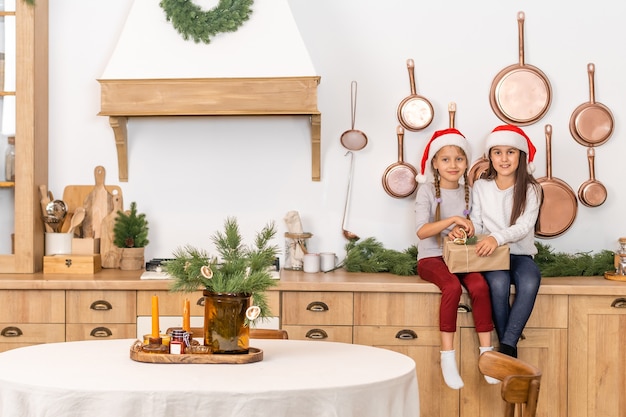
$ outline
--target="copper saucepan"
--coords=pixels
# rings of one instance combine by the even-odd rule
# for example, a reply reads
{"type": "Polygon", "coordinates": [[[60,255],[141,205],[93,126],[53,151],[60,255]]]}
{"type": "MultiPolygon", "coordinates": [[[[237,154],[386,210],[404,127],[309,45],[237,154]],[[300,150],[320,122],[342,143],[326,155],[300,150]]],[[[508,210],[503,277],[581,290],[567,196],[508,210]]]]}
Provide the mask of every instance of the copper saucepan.
{"type": "Polygon", "coordinates": [[[574,111],[570,119],[569,128],[574,139],[583,146],[598,146],[604,144],[610,137],[613,131],[614,125],[614,120],[611,111],[604,105],[595,101],[594,75],[595,71],[595,64],[589,63],[587,67],[589,79],[589,93],[590,99],[588,103],[584,103],[578,106],[574,111]]]}
{"type": "Polygon", "coordinates": [[[412,131],[419,131],[429,126],[433,119],[434,111],[432,104],[425,97],[418,95],[416,91],[414,71],[414,63],[413,59],[407,59],[407,65],[410,81],[411,94],[401,101],[397,109],[397,117],[401,125],[406,129],[412,131]]]}
{"type": "Polygon", "coordinates": [[[519,53],[519,63],[511,65],[501,70],[493,80],[490,92],[490,104],[497,117],[507,123],[520,126],[524,126],[534,123],[543,117],[549,109],[551,102],[551,85],[546,75],[538,68],[524,63],[524,27],[525,13],[520,11],[517,16],[518,23],[519,53]]]}
{"type": "Polygon", "coordinates": [[[403,145],[404,129],[400,126],[397,127],[398,153],[398,161],[387,167],[382,178],[383,189],[391,196],[397,198],[402,198],[410,196],[416,190],[417,186],[416,178],[417,172],[415,168],[403,161],[403,145]]]}
{"type": "Polygon", "coordinates": [[[558,236],[567,231],[573,223],[577,214],[578,202],[575,194],[573,190],[568,184],[561,180],[552,176],[551,142],[552,134],[552,126],[548,123],[545,127],[546,143],[547,176],[537,179],[543,190],[543,196],[535,229],[535,236],[541,238],[550,238],[558,236]]]}
{"type": "Polygon", "coordinates": [[[590,179],[581,184],[578,191],[578,198],[580,199],[581,203],[588,207],[596,207],[602,205],[605,201],[607,197],[607,190],[603,184],[595,179],[595,169],[594,167],[595,151],[593,147],[588,147],[587,152],[590,175],[590,179]]]}

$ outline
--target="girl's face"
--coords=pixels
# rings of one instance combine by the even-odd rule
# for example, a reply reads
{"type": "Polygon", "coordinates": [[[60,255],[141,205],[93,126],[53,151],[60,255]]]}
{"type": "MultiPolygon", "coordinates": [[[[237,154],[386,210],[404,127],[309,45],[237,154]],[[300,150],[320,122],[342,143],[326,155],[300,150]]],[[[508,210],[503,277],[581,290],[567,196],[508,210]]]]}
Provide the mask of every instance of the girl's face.
{"type": "Polygon", "coordinates": [[[499,176],[515,176],[519,165],[520,152],[517,148],[506,146],[495,146],[490,149],[490,160],[495,170],[499,176]]]}
{"type": "Polygon", "coordinates": [[[465,153],[457,146],[449,145],[441,148],[435,155],[432,161],[434,169],[438,171],[441,179],[439,184],[443,188],[454,188],[458,187],[459,179],[463,176],[467,169],[468,162],[465,153]]]}

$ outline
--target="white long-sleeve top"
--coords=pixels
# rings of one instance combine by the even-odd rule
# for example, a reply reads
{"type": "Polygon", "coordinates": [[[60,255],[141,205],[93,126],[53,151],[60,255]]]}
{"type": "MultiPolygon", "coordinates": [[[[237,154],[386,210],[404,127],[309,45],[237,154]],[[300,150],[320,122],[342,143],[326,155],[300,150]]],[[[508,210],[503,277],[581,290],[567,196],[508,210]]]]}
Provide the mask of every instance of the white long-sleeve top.
{"type": "Polygon", "coordinates": [[[477,234],[486,234],[494,237],[499,245],[508,244],[511,254],[534,256],[537,252],[534,237],[535,225],[538,217],[540,205],[540,195],[537,189],[530,183],[527,189],[527,196],[525,210],[512,226],[510,220],[513,202],[513,186],[501,191],[494,180],[478,179],[473,185],[471,220],[474,224],[477,234]]]}

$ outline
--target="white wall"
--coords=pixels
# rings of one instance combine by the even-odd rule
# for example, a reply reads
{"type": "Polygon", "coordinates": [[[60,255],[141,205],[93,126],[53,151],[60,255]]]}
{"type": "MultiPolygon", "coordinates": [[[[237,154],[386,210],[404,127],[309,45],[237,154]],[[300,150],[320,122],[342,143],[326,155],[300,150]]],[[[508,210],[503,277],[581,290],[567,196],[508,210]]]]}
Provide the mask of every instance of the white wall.
{"type": "Polygon", "coordinates": [[[553,124],[553,175],[569,183],[575,191],[589,176],[585,148],[573,140],[568,129],[570,115],[578,105],[588,100],[587,62],[596,63],[596,100],[613,110],[616,128],[611,139],[596,150],[596,176],[608,189],[608,200],[597,209],[579,205],[577,221],[562,237],[542,241],[564,252],[614,249],[618,237],[626,234],[622,216],[626,198],[620,194],[626,174],[623,162],[626,146],[622,124],[626,91],[626,60],[622,54],[625,26],[618,1],[541,1],[461,0],[421,2],[410,0],[288,0],[321,82],[318,90],[322,124],[322,182],[311,182],[310,132],[306,118],[289,116],[257,118],[240,117],[131,119],[129,123],[129,182],[118,183],[117,160],[112,131],[105,117],[98,116],[100,95],[97,80],[103,72],[132,3],[127,0],[53,0],[50,9],[50,141],[49,186],[59,197],[67,184],[93,184],[93,167],[103,165],[107,170],[106,183],[122,185],[126,208],[134,200],[149,219],[151,228],[146,257],[168,257],[177,246],[189,244],[210,248],[209,238],[227,216],[237,216],[247,237],[269,220],[276,220],[282,234],[286,229],[282,216],[292,209],[300,212],[305,231],[314,233],[309,249],[315,251],[335,251],[342,257],[345,242],[341,230],[349,161],[339,140],[341,133],[350,128],[350,82],[358,80],[356,128],[365,131],[370,141],[365,149],[356,152],[351,207],[347,229],[363,237],[375,237],[389,248],[402,250],[415,242],[412,198],[396,199],[387,195],[380,182],[386,167],[397,160],[396,106],[410,91],[405,59],[415,58],[417,90],[434,104],[436,117],[430,127],[420,132],[407,132],[405,139],[405,160],[416,167],[424,146],[434,131],[448,126],[447,104],[457,102],[456,126],[474,143],[475,158],[480,156],[479,142],[500,122],[490,108],[488,97],[492,79],[504,67],[517,62],[517,11],[526,11],[526,63],[540,68],[552,82],[553,101],[547,116],[525,129],[538,147],[536,177],[545,176],[545,123],[553,124]]]}

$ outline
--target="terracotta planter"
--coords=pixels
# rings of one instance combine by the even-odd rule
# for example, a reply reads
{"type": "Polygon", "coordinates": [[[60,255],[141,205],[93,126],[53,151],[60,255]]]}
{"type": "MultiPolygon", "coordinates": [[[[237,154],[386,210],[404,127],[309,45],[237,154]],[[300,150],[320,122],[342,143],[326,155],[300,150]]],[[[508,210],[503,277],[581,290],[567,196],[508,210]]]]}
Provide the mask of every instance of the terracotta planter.
{"type": "Polygon", "coordinates": [[[249,326],[246,325],[246,311],[250,304],[250,295],[242,293],[217,293],[206,290],[203,292],[205,304],[204,327],[204,344],[211,347],[212,353],[217,354],[247,354],[249,350],[249,326]]]}
{"type": "Polygon", "coordinates": [[[120,270],[139,270],[143,268],[145,263],[144,258],[145,247],[141,247],[139,248],[123,248],[122,251],[119,266],[120,270]]]}

